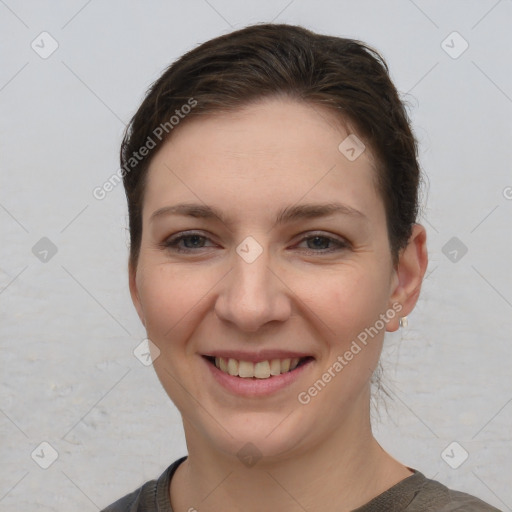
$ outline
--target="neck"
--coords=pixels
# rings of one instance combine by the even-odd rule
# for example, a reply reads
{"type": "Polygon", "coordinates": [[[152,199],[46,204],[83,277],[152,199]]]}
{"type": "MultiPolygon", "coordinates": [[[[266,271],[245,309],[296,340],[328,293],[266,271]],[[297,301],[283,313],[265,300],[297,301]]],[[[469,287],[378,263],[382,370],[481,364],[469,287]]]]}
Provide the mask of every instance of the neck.
{"type": "Polygon", "coordinates": [[[345,423],[322,441],[294,453],[287,458],[262,458],[252,467],[245,467],[237,457],[212,449],[211,444],[189,424],[184,423],[190,455],[178,468],[171,482],[171,502],[174,512],[186,512],[196,510],[203,512],[223,510],[254,512],[265,510],[297,511],[305,509],[309,512],[348,511],[358,508],[413,473],[384,451],[373,436],[368,417],[345,423]]]}

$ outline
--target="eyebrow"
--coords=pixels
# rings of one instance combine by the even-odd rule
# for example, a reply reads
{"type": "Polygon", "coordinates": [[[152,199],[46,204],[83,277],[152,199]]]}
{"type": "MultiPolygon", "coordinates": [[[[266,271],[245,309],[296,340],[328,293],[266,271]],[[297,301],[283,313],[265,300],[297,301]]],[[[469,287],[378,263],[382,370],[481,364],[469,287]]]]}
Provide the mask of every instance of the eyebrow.
{"type": "MultiPolygon", "coordinates": [[[[300,220],[314,219],[335,214],[341,214],[368,221],[368,218],[360,211],[350,206],[340,203],[332,203],[326,203],[316,204],[312,203],[288,206],[280,210],[277,215],[275,220],[274,227],[278,225],[289,223],[300,220]]],[[[207,219],[215,219],[228,226],[232,223],[221,211],[213,207],[201,204],[189,203],[176,204],[178,205],[162,207],[151,214],[149,221],[150,223],[158,218],[169,215],[176,215],[207,219]]]]}

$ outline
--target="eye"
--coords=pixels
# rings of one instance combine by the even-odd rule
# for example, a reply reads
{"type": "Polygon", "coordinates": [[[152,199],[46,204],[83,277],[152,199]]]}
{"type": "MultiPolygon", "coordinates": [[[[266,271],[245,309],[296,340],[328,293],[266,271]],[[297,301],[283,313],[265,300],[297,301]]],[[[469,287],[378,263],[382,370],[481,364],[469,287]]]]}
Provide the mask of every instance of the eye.
{"type": "Polygon", "coordinates": [[[197,232],[185,232],[173,237],[171,237],[160,244],[163,247],[170,250],[183,253],[187,253],[192,252],[196,249],[200,249],[205,248],[205,241],[211,240],[207,237],[197,232]],[[179,245],[183,241],[184,246],[179,245]]]}
{"type": "MultiPolygon", "coordinates": [[[[213,247],[213,245],[207,246],[206,243],[212,239],[198,232],[184,232],[177,235],[170,237],[160,244],[161,247],[179,253],[189,253],[196,252],[200,249],[205,249],[209,247],[213,247]]],[[[306,242],[307,246],[305,252],[311,254],[322,254],[335,252],[348,249],[351,245],[346,241],[329,236],[320,234],[314,234],[304,237],[300,240],[299,244],[306,242]]]]}
{"type": "Polygon", "coordinates": [[[314,253],[329,253],[347,249],[349,248],[349,243],[345,241],[332,237],[320,234],[314,234],[309,236],[308,236],[301,239],[301,243],[306,242],[309,250],[305,252],[314,253]],[[334,247],[328,248],[329,245],[334,245],[334,247]]]}

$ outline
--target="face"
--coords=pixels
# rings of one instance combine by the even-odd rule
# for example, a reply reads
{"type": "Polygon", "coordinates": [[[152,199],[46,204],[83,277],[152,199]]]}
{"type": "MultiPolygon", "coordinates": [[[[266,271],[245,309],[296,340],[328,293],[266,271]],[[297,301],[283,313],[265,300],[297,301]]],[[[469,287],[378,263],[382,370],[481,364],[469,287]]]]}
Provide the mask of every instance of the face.
{"type": "Polygon", "coordinates": [[[131,295],[150,339],[160,351],[153,364],[161,383],[183,416],[187,440],[233,455],[249,441],[268,457],[297,453],[335,435],[356,436],[367,420],[370,378],[378,362],[385,330],[393,330],[382,320],[398,319],[396,293],[398,278],[392,264],[383,203],[374,185],[375,170],[369,147],[355,160],[348,159],[337,147],[349,135],[328,111],[289,100],[266,100],[232,113],[218,114],[188,120],[156,154],[150,166],[143,208],[143,234],[138,265],[130,277],[131,295]],[[237,371],[248,376],[254,371],[263,378],[236,376],[237,371]],[[297,368],[286,372],[288,358],[291,364],[297,368]]]}

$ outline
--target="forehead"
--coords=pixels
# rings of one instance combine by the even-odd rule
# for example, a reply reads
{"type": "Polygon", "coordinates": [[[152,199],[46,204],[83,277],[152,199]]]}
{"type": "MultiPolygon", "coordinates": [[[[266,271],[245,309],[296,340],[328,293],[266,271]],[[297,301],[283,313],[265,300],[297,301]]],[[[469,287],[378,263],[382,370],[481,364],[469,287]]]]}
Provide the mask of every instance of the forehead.
{"type": "Polygon", "coordinates": [[[378,209],[380,200],[375,187],[375,169],[373,156],[367,146],[355,160],[353,154],[344,152],[351,144],[359,154],[363,146],[353,146],[354,134],[330,111],[319,106],[280,99],[267,99],[232,112],[210,114],[189,119],[175,131],[154,157],[149,168],[144,207],[145,219],[155,209],[180,201],[198,200],[210,204],[214,203],[224,208],[235,207],[261,215],[262,209],[277,208],[301,201],[342,201],[359,210],[378,209]]]}

